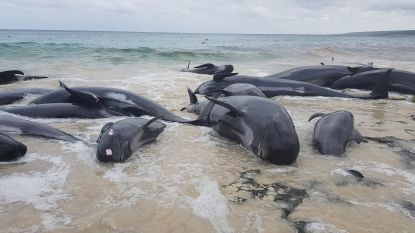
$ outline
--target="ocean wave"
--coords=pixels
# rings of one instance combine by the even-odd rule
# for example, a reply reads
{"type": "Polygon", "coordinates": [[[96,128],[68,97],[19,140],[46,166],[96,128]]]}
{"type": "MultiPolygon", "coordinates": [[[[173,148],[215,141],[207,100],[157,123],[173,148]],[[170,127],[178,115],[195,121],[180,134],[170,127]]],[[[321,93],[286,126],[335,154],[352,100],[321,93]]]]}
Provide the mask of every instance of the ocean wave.
{"type": "Polygon", "coordinates": [[[311,54],[324,57],[330,56],[334,57],[337,56],[341,56],[348,55],[347,53],[336,48],[332,47],[320,47],[322,48],[313,49],[311,52],[311,54]]]}
{"type": "Polygon", "coordinates": [[[0,57],[7,58],[26,57],[30,56],[38,58],[44,58],[48,59],[53,58],[60,58],[64,56],[77,56],[93,58],[98,61],[107,61],[117,63],[127,62],[132,60],[149,58],[156,59],[209,59],[214,58],[216,59],[229,57],[232,53],[225,53],[221,51],[205,51],[186,49],[165,49],[161,48],[139,47],[120,48],[114,47],[98,47],[90,45],[77,43],[42,43],[21,41],[23,42],[0,43],[0,51],[2,51],[0,57]]]}

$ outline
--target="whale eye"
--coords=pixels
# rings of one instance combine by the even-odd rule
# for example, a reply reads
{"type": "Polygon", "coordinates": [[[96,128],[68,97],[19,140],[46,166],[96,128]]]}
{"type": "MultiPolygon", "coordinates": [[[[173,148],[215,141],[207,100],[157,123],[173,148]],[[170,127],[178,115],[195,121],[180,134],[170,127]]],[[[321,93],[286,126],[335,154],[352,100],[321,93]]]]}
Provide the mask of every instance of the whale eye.
{"type": "Polygon", "coordinates": [[[113,154],[111,149],[106,149],[106,154],[107,156],[111,156],[113,154]]]}
{"type": "Polygon", "coordinates": [[[110,129],[109,133],[107,134],[111,136],[114,135],[113,129],[110,129]]]}

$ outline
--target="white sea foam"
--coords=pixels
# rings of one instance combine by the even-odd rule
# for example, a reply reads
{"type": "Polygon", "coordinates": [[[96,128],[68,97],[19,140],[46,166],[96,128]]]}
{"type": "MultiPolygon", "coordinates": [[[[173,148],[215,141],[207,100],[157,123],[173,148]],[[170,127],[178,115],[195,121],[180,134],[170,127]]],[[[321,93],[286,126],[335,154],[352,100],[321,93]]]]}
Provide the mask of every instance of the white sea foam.
{"type": "Polygon", "coordinates": [[[25,202],[34,206],[35,208],[43,210],[48,210],[56,208],[56,202],[66,196],[61,189],[64,184],[69,171],[68,167],[65,163],[62,158],[59,157],[43,156],[35,154],[28,154],[27,157],[34,157],[32,161],[37,160],[42,160],[53,164],[52,168],[44,172],[34,172],[29,174],[23,173],[14,173],[10,175],[0,177],[0,186],[2,187],[0,190],[0,203],[7,204],[17,202],[25,202]]]}
{"type": "Polygon", "coordinates": [[[104,175],[103,178],[115,183],[125,182],[125,181],[130,179],[130,176],[123,171],[125,166],[122,165],[124,164],[114,164],[114,167],[112,168],[107,170],[104,175]]]}
{"type": "Polygon", "coordinates": [[[268,169],[267,171],[273,173],[289,173],[293,172],[297,170],[297,168],[288,166],[287,167],[283,167],[279,168],[268,169]]]}
{"type": "Polygon", "coordinates": [[[413,173],[397,168],[395,168],[389,165],[381,163],[373,163],[375,162],[364,165],[356,166],[352,169],[361,170],[369,170],[387,175],[388,176],[399,176],[404,178],[406,180],[402,183],[406,184],[406,188],[403,188],[403,191],[407,194],[411,194],[415,193],[415,176],[413,173]]]}
{"type": "Polygon", "coordinates": [[[43,214],[42,217],[42,225],[44,229],[48,231],[60,228],[62,226],[71,223],[72,219],[72,217],[68,215],[63,215],[61,216],[57,213],[53,213],[55,214],[43,214]]]}
{"type": "Polygon", "coordinates": [[[340,229],[335,226],[331,224],[324,223],[321,221],[318,221],[307,224],[305,231],[312,233],[348,233],[348,231],[341,229],[340,229]]]}
{"type": "Polygon", "coordinates": [[[345,170],[340,168],[336,168],[336,169],[330,171],[330,175],[334,175],[349,176],[353,176],[350,173],[345,170]]]}
{"type": "Polygon", "coordinates": [[[215,228],[217,232],[221,232],[226,233],[234,232],[233,228],[229,225],[227,220],[229,214],[228,201],[225,197],[221,192],[218,184],[214,181],[207,179],[202,179],[197,182],[196,187],[200,194],[200,196],[195,199],[191,198],[187,198],[187,201],[196,215],[209,220],[215,228]]]}
{"type": "Polygon", "coordinates": [[[265,228],[264,230],[262,219],[260,215],[255,211],[256,212],[251,212],[247,214],[246,218],[246,222],[247,228],[244,229],[244,232],[256,232],[260,233],[265,232],[265,228]]]}
{"type": "Polygon", "coordinates": [[[71,218],[69,215],[61,216],[55,211],[58,207],[58,202],[67,198],[69,196],[64,192],[63,187],[70,170],[68,166],[61,157],[35,154],[27,154],[25,159],[23,161],[27,162],[40,161],[51,163],[51,168],[41,172],[19,173],[13,173],[9,175],[0,177],[0,186],[2,187],[0,190],[0,204],[11,204],[21,202],[28,204],[41,211],[53,212],[53,214],[49,213],[44,213],[42,216],[42,224],[45,229],[53,229],[71,222],[71,218]]]}
{"type": "Polygon", "coordinates": [[[62,149],[71,152],[76,155],[77,158],[85,164],[91,166],[96,166],[95,152],[96,150],[95,145],[87,145],[83,142],[76,142],[74,143],[61,143],[62,147],[62,149]]]}
{"type": "MultiPolygon", "coordinates": [[[[175,175],[169,175],[166,178],[163,172],[163,168],[158,165],[157,161],[153,161],[147,166],[151,166],[151,171],[137,171],[137,174],[129,174],[124,170],[129,164],[115,164],[112,168],[107,170],[103,177],[108,180],[117,184],[118,190],[116,206],[130,206],[138,201],[153,198],[160,200],[165,200],[180,206],[190,208],[196,216],[209,220],[217,232],[229,233],[234,231],[228,223],[227,218],[229,214],[228,199],[221,193],[218,183],[208,178],[198,178],[203,171],[203,166],[196,163],[183,164],[179,165],[181,169],[179,173],[175,175]],[[200,195],[196,198],[190,197],[180,192],[179,184],[194,185],[200,195]],[[157,193],[148,193],[136,186],[143,181],[153,184],[157,193]],[[189,180],[182,177],[190,175],[194,177],[189,180]]],[[[109,195],[104,202],[108,206],[114,206],[113,198],[109,195]]]]}
{"type": "Polygon", "coordinates": [[[361,206],[376,208],[382,208],[392,212],[400,213],[412,219],[415,219],[414,215],[409,211],[404,208],[399,204],[394,202],[390,203],[381,203],[371,202],[365,203],[367,202],[362,202],[354,200],[351,200],[350,203],[361,206]]]}

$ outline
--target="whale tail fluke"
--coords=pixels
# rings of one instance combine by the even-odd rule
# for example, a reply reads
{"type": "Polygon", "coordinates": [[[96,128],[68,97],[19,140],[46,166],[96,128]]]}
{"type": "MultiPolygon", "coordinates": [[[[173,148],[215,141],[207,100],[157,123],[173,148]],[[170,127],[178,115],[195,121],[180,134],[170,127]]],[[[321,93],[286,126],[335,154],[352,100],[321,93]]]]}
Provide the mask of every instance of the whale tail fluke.
{"type": "Polygon", "coordinates": [[[188,87],[187,86],[187,91],[189,96],[190,104],[193,105],[198,103],[198,101],[197,97],[193,91],[188,87]]]}
{"type": "Polygon", "coordinates": [[[363,138],[359,131],[358,131],[354,129],[351,136],[350,140],[354,140],[357,144],[360,144],[362,142],[363,138]]]}
{"type": "Polygon", "coordinates": [[[325,115],[325,113],[314,113],[313,116],[312,114],[308,120],[309,123],[312,119],[313,119],[317,117],[321,117],[325,115]]]}

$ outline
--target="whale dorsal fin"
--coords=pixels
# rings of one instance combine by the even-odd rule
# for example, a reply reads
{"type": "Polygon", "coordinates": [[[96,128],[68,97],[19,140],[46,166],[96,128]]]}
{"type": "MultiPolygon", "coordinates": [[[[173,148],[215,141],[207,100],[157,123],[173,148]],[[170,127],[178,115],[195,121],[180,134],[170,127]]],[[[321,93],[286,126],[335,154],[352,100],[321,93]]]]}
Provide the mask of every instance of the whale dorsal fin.
{"type": "Polygon", "coordinates": [[[211,63],[205,63],[207,64],[198,65],[200,66],[196,66],[193,68],[213,68],[216,66],[211,63]]]}
{"type": "Polygon", "coordinates": [[[244,112],[241,111],[237,109],[229,104],[222,101],[216,100],[218,99],[213,99],[206,96],[205,98],[206,98],[213,103],[221,106],[226,108],[226,109],[230,110],[230,114],[236,116],[240,116],[244,115],[244,112]]]}
{"type": "Polygon", "coordinates": [[[307,120],[310,121],[315,118],[317,117],[321,117],[325,115],[325,113],[313,113],[315,114],[311,115],[309,119],[307,120]]]}
{"type": "Polygon", "coordinates": [[[76,104],[81,105],[91,106],[99,109],[103,109],[105,107],[104,106],[100,99],[96,96],[92,94],[80,91],[75,90],[70,88],[65,84],[61,81],[58,82],[60,82],[60,86],[64,88],[70,95],[70,97],[76,104]]]}
{"type": "Polygon", "coordinates": [[[154,122],[160,118],[156,117],[153,117],[155,118],[150,119],[148,122],[143,125],[143,128],[146,128],[154,122]]]}
{"type": "Polygon", "coordinates": [[[374,98],[379,98],[377,99],[384,98],[388,98],[388,88],[390,77],[391,77],[392,69],[388,69],[385,73],[378,81],[376,84],[375,88],[373,90],[369,95],[374,98]]]}
{"type": "Polygon", "coordinates": [[[352,73],[352,75],[356,73],[359,69],[358,67],[353,67],[349,66],[347,67],[348,71],[352,73]]]}
{"type": "Polygon", "coordinates": [[[239,74],[237,73],[217,73],[213,75],[213,80],[216,81],[222,81],[224,78],[233,76],[239,74]]]}
{"type": "Polygon", "coordinates": [[[354,140],[356,143],[360,144],[362,141],[362,136],[359,131],[355,130],[354,128],[350,139],[350,140],[354,140]]]}
{"type": "Polygon", "coordinates": [[[225,65],[217,67],[215,72],[213,73],[217,74],[221,73],[226,74],[231,73],[235,70],[234,69],[233,65],[225,65]]]}
{"type": "Polygon", "coordinates": [[[191,104],[193,105],[198,103],[198,101],[197,97],[192,90],[188,87],[187,86],[187,90],[189,97],[190,101],[190,105],[191,104]]]}

